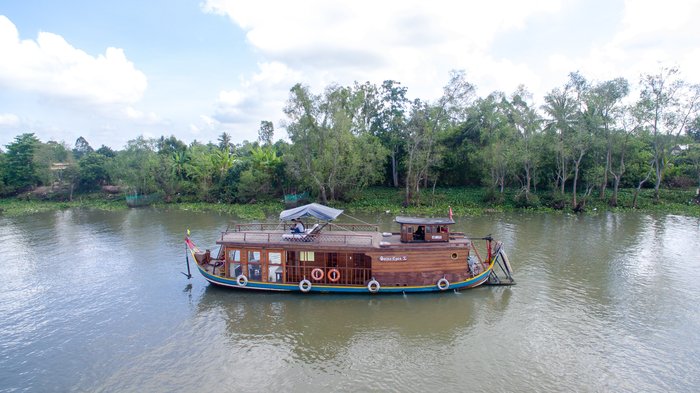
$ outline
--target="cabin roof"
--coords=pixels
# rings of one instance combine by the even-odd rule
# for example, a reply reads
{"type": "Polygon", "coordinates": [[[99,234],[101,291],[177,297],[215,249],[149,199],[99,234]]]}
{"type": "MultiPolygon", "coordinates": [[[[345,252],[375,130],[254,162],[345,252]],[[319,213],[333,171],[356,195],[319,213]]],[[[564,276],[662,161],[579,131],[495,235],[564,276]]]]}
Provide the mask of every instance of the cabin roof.
{"type": "Polygon", "coordinates": [[[449,218],[425,218],[409,217],[397,216],[395,219],[396,222],[400,224],[426,225],[448,225],[455,224],[455,221],[449,218]]]}

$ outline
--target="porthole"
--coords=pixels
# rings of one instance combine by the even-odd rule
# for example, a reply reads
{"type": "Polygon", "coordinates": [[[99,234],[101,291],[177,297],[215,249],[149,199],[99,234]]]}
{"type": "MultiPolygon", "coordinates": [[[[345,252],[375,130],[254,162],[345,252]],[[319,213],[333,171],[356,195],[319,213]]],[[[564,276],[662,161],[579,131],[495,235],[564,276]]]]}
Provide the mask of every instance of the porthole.
{"type": "Polygon", "coordinates": [[[454,260],[458,258],[458,254],[456,253],[452,253],[451,256],[452,259],[454,260]]]}

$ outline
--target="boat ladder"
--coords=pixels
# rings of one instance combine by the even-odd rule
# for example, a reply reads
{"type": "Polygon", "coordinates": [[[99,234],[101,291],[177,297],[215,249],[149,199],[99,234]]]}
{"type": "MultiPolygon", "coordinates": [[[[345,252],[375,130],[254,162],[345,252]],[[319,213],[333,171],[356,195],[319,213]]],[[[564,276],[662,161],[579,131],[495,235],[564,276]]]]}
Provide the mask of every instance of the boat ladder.
{"type": "Polygon", "coordinates": [[[499,242],[496,247],[495,256],[495,262],[494,267],[491,272],[488,279],[484,285],[505,286],[515,285],[515,282],[512,276],[512,268],[508,259],[507,255],[503,249],[502,244],[499,242]]]}

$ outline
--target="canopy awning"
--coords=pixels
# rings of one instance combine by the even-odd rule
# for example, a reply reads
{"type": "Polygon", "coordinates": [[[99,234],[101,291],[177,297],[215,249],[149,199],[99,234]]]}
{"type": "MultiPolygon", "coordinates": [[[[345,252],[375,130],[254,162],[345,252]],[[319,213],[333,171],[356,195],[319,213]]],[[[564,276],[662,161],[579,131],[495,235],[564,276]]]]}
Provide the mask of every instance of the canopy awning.
{"type": "Polygon", "coordinates": [[[315,203],[313,203],[280,212],[280,221],[287,221],[298,218],[308,216],[314,217],[326,221],[331,221],[336,219],[339,215],[343,213],[343,210],[336,209],[315,203]]]}

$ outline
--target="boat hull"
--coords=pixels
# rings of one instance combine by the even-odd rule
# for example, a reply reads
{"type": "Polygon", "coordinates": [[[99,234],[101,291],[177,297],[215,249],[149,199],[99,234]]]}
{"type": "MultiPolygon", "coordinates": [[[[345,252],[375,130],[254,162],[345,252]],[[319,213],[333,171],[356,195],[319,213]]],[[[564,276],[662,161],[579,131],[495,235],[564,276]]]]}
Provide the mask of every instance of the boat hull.
{"type": "Polygon", "coordinates": [[[244,285],[239,285],[235,278],[229,278],[213,275],[204,270],[201,266],[197,265],[199,271],[206,280],[215,285],[234,289],[280,292],[321,293],[369,294],[389,294],[443,292],[450,290],[462,290],[476,287],[486,283],[493,269],[495,258],[485,271],[475,277],[462,281],[451,283],[448,288],[440,289],[437,284],[433,285],[415,286],[381,286],[379,290],[375,292],[371,292],[367,286],[361,286],[316,284],[312,284],[308,291],[304,292],[300,289],[299,285],[294,283],[273,283],[258,281],[249,281],[244,285]]]}

